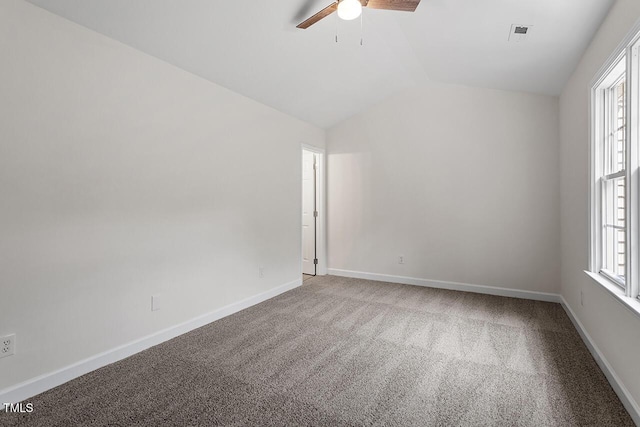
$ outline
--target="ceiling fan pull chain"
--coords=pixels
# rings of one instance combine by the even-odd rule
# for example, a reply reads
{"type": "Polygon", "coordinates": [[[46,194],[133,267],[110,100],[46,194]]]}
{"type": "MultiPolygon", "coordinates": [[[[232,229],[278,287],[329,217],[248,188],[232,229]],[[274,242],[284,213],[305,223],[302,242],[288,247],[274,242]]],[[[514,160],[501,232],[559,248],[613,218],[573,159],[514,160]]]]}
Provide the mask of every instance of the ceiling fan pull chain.
{"type": "Polygon", "coordinates": [[[360,15],[361,31],[361,36],[360,45],[363,46],[363,14],[365,13],[361,13],[360,15]]]}
{"type": "Polygon", "coordinates": [[[335,42],[338,43],[338,31],[339,21],[339,17],[337,13],[336,15],[336,29],[335,42]]]}

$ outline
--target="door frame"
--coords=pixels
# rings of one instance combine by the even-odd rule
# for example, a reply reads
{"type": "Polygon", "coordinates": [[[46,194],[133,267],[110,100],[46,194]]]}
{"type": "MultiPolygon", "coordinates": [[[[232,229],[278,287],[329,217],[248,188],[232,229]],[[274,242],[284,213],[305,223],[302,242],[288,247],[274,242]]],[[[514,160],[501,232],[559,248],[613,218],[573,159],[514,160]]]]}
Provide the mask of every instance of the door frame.
{"type": "Polygon", "coordinates": [[[326,150],[321,148],[302,143],[300,151],[300,177],[301,193],[298,231],[300,234],[300,249],[299,253],[300,259],[299,263],[300,267],[300,277],[302,274],[302,259],[303,247],[302,224],[303,183],[302,177],[303,171],[303,152],[308,151],[318,155],[317,183],[316,194],[316,203],[318,214],[316,222],[316,256],[318,259],[318,263],[316,267],[316,275],[327,275],[327,269],[326,230],[326,165],[326,150]]]}

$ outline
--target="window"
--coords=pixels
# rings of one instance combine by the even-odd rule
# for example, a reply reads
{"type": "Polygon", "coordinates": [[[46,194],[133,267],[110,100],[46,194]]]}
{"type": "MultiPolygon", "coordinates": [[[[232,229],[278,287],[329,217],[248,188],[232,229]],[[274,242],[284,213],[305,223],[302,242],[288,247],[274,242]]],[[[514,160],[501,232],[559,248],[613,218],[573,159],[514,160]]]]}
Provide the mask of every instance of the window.
{"type": "Polygon", "coordinates": [[[591,192],[590,275],[629,306],[640,312],[639,284],[640,280],[640,155],[639,133],[640,103],[640,62],[638,58],[640,34],[636,34],[627,41],[603,68],[592,86],[591,95],[591,192]]]}
{"type": "Polygon", "coordinates": [[[599,148],[602,152],[599,160],[604,163],[600,166],[602,193],[601,201],[602,219],[602,251],[601,272],[621,287],[625,289],[626,261],[626,237],[625,204],[626,194],[625,190],[627,177],[626,170],[626,90],[626,71],[615,69],[609,77],[615,80],[611,85],[607,84],[603,89],[602,124],[603,134],[601,135],[599,148]]]}

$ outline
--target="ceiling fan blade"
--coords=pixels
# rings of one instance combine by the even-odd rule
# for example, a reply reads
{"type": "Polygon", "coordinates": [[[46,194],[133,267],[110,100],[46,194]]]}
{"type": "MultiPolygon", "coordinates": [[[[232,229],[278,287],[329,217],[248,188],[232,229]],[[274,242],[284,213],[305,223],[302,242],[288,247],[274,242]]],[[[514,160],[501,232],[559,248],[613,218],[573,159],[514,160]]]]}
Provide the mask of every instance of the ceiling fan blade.
{"type": "Polygon", "coordinates": [[[419,4],[421,0],[368,0],[366,7],[374,9],[396,10],[401,11],[414,12],[419,4]]]}
{"type": "Polygon", "coordinates": [[[297,25],[297,28],[303,29],[307,28],[336,11],[338,3],[337,1],[329,6],[323,9],[314,15],[297,25]]]}

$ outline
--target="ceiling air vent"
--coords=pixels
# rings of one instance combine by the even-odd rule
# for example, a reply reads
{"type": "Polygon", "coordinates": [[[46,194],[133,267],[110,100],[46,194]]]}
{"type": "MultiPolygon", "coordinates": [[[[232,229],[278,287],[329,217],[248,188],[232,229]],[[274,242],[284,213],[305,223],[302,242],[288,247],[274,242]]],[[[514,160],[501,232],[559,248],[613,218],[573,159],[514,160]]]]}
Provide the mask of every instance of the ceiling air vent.
{"type": "Polygon", "coordinates": [[[511,27],[509,36],[508,40],[511,42],[521,42],[525,41],[528,36],[531,32],[532,28],[532,25],[523,25],[513,24],[511,27]]]}

